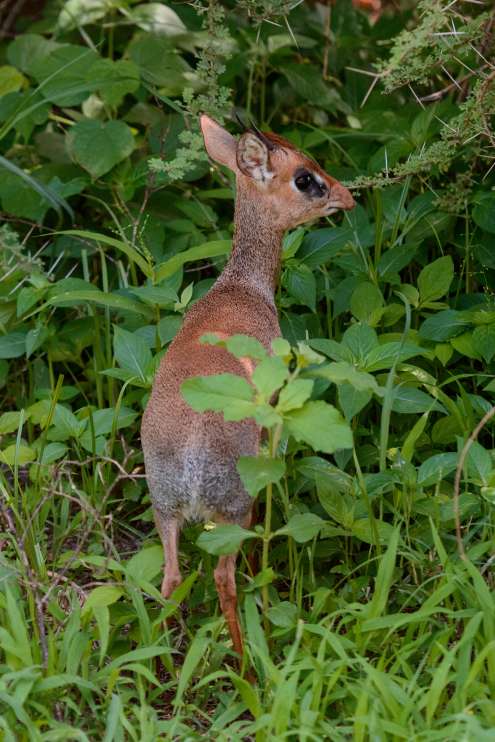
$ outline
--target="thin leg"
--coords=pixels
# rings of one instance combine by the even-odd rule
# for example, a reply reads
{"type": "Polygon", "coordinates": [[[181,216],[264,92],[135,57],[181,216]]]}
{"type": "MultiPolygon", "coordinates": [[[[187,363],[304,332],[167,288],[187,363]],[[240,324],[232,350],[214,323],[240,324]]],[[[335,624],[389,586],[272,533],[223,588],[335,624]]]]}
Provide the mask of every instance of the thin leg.
{"type": "Polygon", "coordinates": [[[236,559],[236,554],[220,556],[214,573],[215,581],[222,611],[226,620],[232,640],[235,651],[242,657],[243,653],[243,644],[241,628],[237,614],[237,597],[235,577],[236,559]]]}
{"type": "Polygon", "coordinates": [[[164,598],[169,598],[172,593],[182,583],[182,578],[179,567],[178,556],[178,546],[180,530],[180,523],[178,519],[172,518],[167,518],[158,511],[154,510],[155,523],[163,545],[165,559],[164,576],[161,588],[161,592],[164,598]]]}

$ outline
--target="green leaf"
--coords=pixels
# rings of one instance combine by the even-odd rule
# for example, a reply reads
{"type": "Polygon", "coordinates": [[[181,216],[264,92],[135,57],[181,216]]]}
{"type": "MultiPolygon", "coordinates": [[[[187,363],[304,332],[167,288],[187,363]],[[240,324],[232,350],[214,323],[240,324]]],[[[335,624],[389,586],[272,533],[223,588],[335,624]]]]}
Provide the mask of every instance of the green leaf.
{"type": "Polygon", "coordinates": [[[217,240],[204,243],[179,253],[158,266],[155,278],[156,284],[176,273],[185,263],[223,255],[229,253],[231,248],[231,240],[217,240]]]}
{"type": "Polygon", "coordinates": [[[284,283],[286,288],[289,293],[298,303],[309,307],[314,313],[316,310],[316,279],[311,269],[306,264],[301,264],[287,269],[284,276],[284,283]]]}
{"type": "Polygon", "coordinates": [[[221,339],[215,332],[203,334],[200,338],[200,342],[207,344],[216,345],[224,347],[237,358],[251,358],[257,360],[262,360],[267,357],[267,353],[261,342],[255,338],[247,335],[237,334],[231,336],[226,339],[221,339]]]}
{"type": "Polygon", "coordinates": [[[135,148],[134,138],[130,129],[123,121],[113,120],[105,122],[89,119],[80,121],[71,128],[67,136],[67,147],[72,159],[89,172],[94,179],[98,178],[110,171],[117,164],[128,157],[135,148]]]}
{"type": "Polygon", "coordinates": [[[27,81],[23,74],[15,68],[8,65],[2,65],[0,68],[0,97],[1,97],[11,92],[19,91],[23,86],[27,85],[27,81]]]}
{"type": "Polygon", "coordinates": [[[319,532],[325,522],[322,518],[313,513],[309,513],[296,514],[292,516],[287,524],[276,532],[276,535],[290,535],[297,543],[304,543],[314,538],[319,532]]]}
{"type": "Polygon", "coordinates": [[[143,381],[146,381],[147,371],[151,365],[152,359],[151,352],[145,340],[139,335],[135,334],[116,326],[114,332],[114,352],[116,360],[123,369],[132,373],[143,381]]]}
{"type": "Polygon", "coordinates": [[[156,544],[150,547],[143,548],[131,557],[127,563],[125,571],[135,579],[150,582],[158,575],[160,574],[163,568],[163,548],[161,544],[156,544]]]}
{"type": "Polygon", "coordinates": [[[414,257],[417,249],[417,245],[409,245],[405,245],[391,248],[384,253],[380,259],[377,267],[380,275],[385,278],[400,271],[410,263],[414,257]]]}
{"type": "Polygon", "coordinates": [[[108,0],[66,0],[61,9],[57,20],[57,24],[62,31],[67,31],[82,26],[93,24],[103,18],[110,8],[108,0]]]}
{"type": "MultiPolygon", "coordinates": [[[[11,412],[6,412],[0,415],[0,435],[7,434],[12,432],[17,431],[23,413],[20,411],[9,411],[11,412]]],[[[24,415],[24,419],[26,419],[27,415],[24,415]]]]}
{"type": "Polygon", "coordinates": [[[117,602],[124,593],[122,588],[112,585],[102,585],[93,589],[89,594],[83,606],[81,614],[83,616],[89,613],[93,608],[97,608],[107,606],[117,602]]]}
{"type": "Polygon", "coordinates": [[[484,359],[488,363],[490,362],[495,354],[495,325],[482,325],[477,327],[476,327],[473,333],[472,338],[473,345],[475,349],[484,359]]]}
{"type": "Polygon", "coordinates": [[[286,386],[280,391],[276,407],[277,412],[283,415],[291,410],[300,408],[310,397],[313,390],[314,382],[309,379],[296,379],[290,380],[286,386]]]}
{"type": "Polygon", "coordinates": [[[364,367],[368,372],[391,368],[394,363],[401,363],[408,359],[425,353],[424,349],[413,343],[394,341],[387,343],[381,344],[370,351],[365,360],[364,367]]]}
{"type": "Polygon", "coordinates": [[[209,553],[215,555],[221,555],[232,554],[237,552],[244,540],[258,537],[254,532],[247,530],[236,524],[230,524],[226,525],[219,525],[211,530],[203,531],[196,542],[197,546],[209,553]]]}
{"type": "Polygon", "coordinates": [[[243,378],[229,373],[199,377],[192,377],[184,381],[181,386],[181,393],[188,404],[195,410],[201,412],[210,410],[224,413],[225,420],[232,421],[237,421],[253,416],[256,408],[253,402],[254,391],[251,385],[243,378]]]}
{"type": "Polygon", "coordinates": [[[452,282],[454,274],[454,264],[451,256],[447,255],[436,260],[424,267],[419,274],[417,282],[420,294],[421,302],[423,304],[439,299],[445,295],[448,291],[452,282]]]}
{"type": "Polygon", "coordinates": [[[122,59],[115,61],[108,59],[98,59],[89,69],[87,75],[92,84],[92,87],[99,92],[103,100],[107,105],[115,107],[121,103],[125,95],[136,91],[139,86],[139,71],[137,66],[131,61],[122,59]]]}
{"type": "Polygon", "coordinates": [[[6,359],[17,358],[24,355],[26,347],[26,333],[22,332],[13,332],[0,337],[0,359],[6,359]]]}
{"type": "Polygon", "coordinates": [[[346,418],[349,421],[365,407],[372,398],[372,392],[358,389],[354,386],[344,383],[339,386],[338,393],[339,402],[346,418]]]}
{"type": "Polygon", "coordinates": [[[352,295],[350,307],[352,313],[359,321],[364,322],[371,321],[375,313],[383,307],[384,301],[382,294],[378,287],[370,282],[362,282],[357,286],[352,295]]]}
{"type": "Polygon", "coordinates": [[[332,406],[323,401],[308,401],[302,409],[291,411],[285,418],[285,425],[292,436],[297,440],[308,444],[316,451],[322,451],[328,453],[333,453],[338,449],[352,448],[353,442],[351,430],[338,411],[332,406]]]}
{"type": "Polygon", "coordinates": [[[368,356],[374,348],[378,346],[378,338],[374,329],[364,323],[351,325],[346,331],[343,337],[342,342],[351,352],[354,360],[360,365],[365,365],[368,356]]]}
{"type": "Polygon", "coordinates": [[[186,81],[185,73],[190,72],[190,67],[180,55],[166,36],[149,33],[136,34],[128,47],[128,53],[133,62],[139,67],[142,78],[153,86],[161,88],[161,92],[168,96],[181,95],[186,81]]]}
{"type": "Polygon", "coordinates": [[[460,334],[470,327],[471,323],[462,312],[455,310],[448,309],[437,313],[424,321],[419,330],[419,334],[422,338],[438,342],[442,342],[460,334]]]}
{"type": "Polygon", "coordinates": [[[298,611],[297,606],[287,601],[283,601],[269,608],[267,614],[269,619],[272,624],[280,628],[284,628],[288,629],[293,628],[296,624],[298,611]]]}
{"type": "Polygon", "coordinates": [[[441,403],[424,392],[416,388],[403,386],[398,386],[393,391],[392,411],[400,413],[423,413],[431,410],[446,413],[445,409],[441,403]]]}
{"type": "Polygon", "coordinates": [[[16,465],[21,466],[36,460],[36,452],[31,448],[22,444],[18,445],[16,444],[12,444],[0,452],[0,462],[8,465],[12,467],[16,465]]]}
{"type": "Polygon", "coordinates": [[[250,496],[254,498],[263,489],[270,483],[277,483],[285,473],[285,461],[260,455],[255,457],[240,457],[237,463],[237,467],[241,480],[250,496]]]}
{"type": "Polygon", "coordinates": [[[130,16],[135,24],[140,28],[146,31],[156,34],[162,34],[168,37],[182,36],[188,33],[186,27],[180,18],[172,8],[157,2],[152,2],[139,5],[131,10],[130,16]]]}
{"type": "Polygon", "coordinates": [[[269,356],[262,360],[256,367],[252,375],[252,380],[258,391],[266,401],[269,401],[275,392],[280,389],[289,375],[289,370],[281,357],[277,356],[269,356]]]}
{"type": "Polygon", "coordinates": [[[492,193],[484,193],[477,198],[478,203],[474,207],[472,214],[475,223],[483,230],[491,234],[495,234],[495,195],[492,193]]]}
{"type": "Polygon", "coordinates": [[[378,385],[375,378],[370,374],[359,370],[353,365],[343,361],[325,365],[311,371],[311,375],[328,379],[328,380],[337,385],[346,384],[350,385],[357,390],[374,392],[378,392],[378,385]]]}
{"type": "Polygon", "coordinates": [[[98,54],[88,47],[69,44],[55,45],[47,55],[43,57],[32,71],[32,73],[40,84],[38,88],[44,98],[60,107],[79,105],[94,88],[92,81],[87,79],[87,71],[91,64],[98,59],[98,54]]]}

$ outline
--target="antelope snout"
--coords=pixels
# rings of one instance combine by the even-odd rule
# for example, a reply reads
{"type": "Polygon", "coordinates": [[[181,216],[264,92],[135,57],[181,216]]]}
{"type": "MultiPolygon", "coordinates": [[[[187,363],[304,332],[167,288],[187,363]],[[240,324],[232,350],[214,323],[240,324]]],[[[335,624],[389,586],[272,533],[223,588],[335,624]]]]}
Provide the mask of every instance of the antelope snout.
{"type": "Polygon", "coordinates": [[[348,189],[339,183],[337,183],[331,188],[330,199],[332,208],[347,210],[353,209],[356,203],[348,189]]]}

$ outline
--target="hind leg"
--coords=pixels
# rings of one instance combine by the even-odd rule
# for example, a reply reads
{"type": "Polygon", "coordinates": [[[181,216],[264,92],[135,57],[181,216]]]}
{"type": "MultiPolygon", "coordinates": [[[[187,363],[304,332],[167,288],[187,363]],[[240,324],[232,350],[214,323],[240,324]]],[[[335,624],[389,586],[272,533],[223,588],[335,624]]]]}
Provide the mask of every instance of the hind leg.
{"type": "MultiPolygon", "coordinates": [[[[237,594],[235,574],[236,574],[236,563],[237,553],[220,556],[214,574],[215,581],[221,609],[226,621],[232,641],[234,649],[241,658],[243,655],[243,643],[242,632],[237,612],[237,594]]],[[[252,517],[250,511],[242,523],[243,527],[249,527],[252,517]]],[[[226,522],[223,518],[219,522],[226,522]]]]}
{"type": "Polygon", "coordinates": [[[182,578],[179,567],[178,556],[178,547],[180,531],[180,523],[178,519],[165,516],[154,508],[154,517],[157,529],[161,539],[164,551],[165,561],[164,575],[161,588],[161,592],[164,598],[169,598],[172,593],[182,583],[182,578]]]}

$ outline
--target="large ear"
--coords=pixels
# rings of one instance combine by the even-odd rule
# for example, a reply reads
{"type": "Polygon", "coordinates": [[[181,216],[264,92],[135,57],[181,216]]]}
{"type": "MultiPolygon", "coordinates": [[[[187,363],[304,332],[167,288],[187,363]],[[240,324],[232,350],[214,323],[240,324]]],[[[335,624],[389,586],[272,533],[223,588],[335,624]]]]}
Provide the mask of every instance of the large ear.
{"type": "Polygon", "coordinates": [[[215,121],[208,116],[204,114],[200,116],[200,124],[204,140],[206,150],[210,158],[215,161],[230,168],[233,172],[237,169],[236,158],[237,140],[226,130],[215,121]]]}
{"type": "Polygon", "coordinates": [[[237,146],[237,164],[241,172],[255,180],[263,183],[272,179],[273,175],[270,164],[269,151],[267,146],[254,132],[248,131],[241,136],[237,146]]]}

